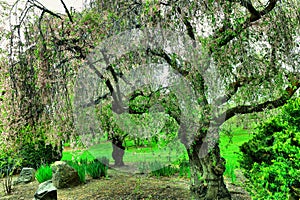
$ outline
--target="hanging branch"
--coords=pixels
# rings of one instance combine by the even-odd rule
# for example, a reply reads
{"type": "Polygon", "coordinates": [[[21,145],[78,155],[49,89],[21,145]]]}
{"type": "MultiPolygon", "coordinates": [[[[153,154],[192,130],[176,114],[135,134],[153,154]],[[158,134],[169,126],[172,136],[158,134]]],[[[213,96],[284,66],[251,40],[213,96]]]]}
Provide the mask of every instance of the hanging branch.
{"type": "Polygon", "coordinates": [[[71,15],[63,0],[60,0],[63,5],[64,8],[68,16],[69,20],[73,23],[73,20],[71,15]]]}
{"type": "Polygon", "coordinates": [[[51,15],[60,19],[62,19],[62,17],[48,9],[38,2],[34,0],[28,0],[28,2],[29,2],[34,5],[34,6],[42,11],[43,11],[51,15]]]}
{"type": "Polygon", "coordinates": [[[213,37],[213,38],[217,38],[211,43],[213,44],[210,48],[210,52],[212,52],[216,49],[218,49],[227,44],[233,39],[240,35],[242,31],[249,27],[254,22],[260,19],[265,15],[269,13],[274,9],[276,4],[278,0],[269,0],[268,5],[261,11],[257,11],[248,0],[242,0],[242,5],[247,8],[251,15],[252,16],[248,17],[244,23],[239,24],[239,26],[235,29],[234,30],[232,26],[225,26],[220,29],[219,30],[213,37]]]}

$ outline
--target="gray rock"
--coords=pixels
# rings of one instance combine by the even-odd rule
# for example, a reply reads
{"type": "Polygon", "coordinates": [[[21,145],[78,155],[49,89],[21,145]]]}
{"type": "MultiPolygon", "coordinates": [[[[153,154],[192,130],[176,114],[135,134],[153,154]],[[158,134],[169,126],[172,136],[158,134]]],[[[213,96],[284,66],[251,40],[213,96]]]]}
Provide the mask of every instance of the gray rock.
{"type": "Polygon", "coordinates": [[[57,200],[57,189],[53,184],[51,180],[47,180],[49,181],[44,182],[39,185],[38,189],[34,195],[34,200],[57,200]]]}
{"type": "Polygon", "coordinates": [[[23,168],[21,171],[21,172],[19,176],[16,181],[13,182],[13,185],[22,184],[20,183],[25,184],[26,184],[31,182],[35,180],[35,169],[31,168],[23,168]]]}
{"type": "Polygon", "coordinates": [[[68,188],[74,186],[76,186],[80,184],[80,180],[77,171],[70,166],[65,162],[61,161],[57,161],[51,166],[52,168],[52,181],[55,187],[59,189],[62,188],[68,188]]]}

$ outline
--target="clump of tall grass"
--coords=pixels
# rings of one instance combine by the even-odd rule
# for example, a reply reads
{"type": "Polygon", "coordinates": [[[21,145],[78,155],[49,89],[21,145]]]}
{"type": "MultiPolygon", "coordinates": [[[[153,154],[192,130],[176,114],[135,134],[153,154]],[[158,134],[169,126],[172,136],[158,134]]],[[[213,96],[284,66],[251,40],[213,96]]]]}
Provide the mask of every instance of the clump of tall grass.
{"type": "Polygon", "coordinates": [[[37,170],[35,174],[36,180],[40,183],[47,181],[52,179],[52,170],[50,166],[48,165],[41,165],[37,170]]]}

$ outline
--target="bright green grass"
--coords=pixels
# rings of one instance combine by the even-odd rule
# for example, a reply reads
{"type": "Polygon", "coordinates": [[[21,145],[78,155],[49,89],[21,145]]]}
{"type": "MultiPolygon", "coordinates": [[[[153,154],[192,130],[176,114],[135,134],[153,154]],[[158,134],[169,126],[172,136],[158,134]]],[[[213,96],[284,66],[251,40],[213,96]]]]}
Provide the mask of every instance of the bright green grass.
{"type": "MultiPolygon", "coordinates": [[[[185,150],[183,145],[179,141],[166,147],[161,148],[157,147],[139,147],[135,148],[131,147],[125,150],[124,158],[123,159],[125,163],[138,163],[148,161],[146,162],[156,161],[158,160],[163,163],[169,163],[177,160],[179,156],[185,154],[185,150]]],[[[99,144],[95,145],[84,151],[80,151],[80,150],[72,152],[63,152],[62,160],[72,160],[72,158],[87,158],[88,160],[92,160],[98,157],[107,157],[113,163],[112,152],[112,146],[110,142],[102,142],[99,144]]]]}
{"type": "Polygon", "coordinates": [[[225,158],[227,162],[236,163],[238,164],[239,154],[241,153],[239,149],[239,146],[251,139],[252,135],[249,133],[250,131],[239,127],[232,129],[232,138],[226,135],[221,133],[220,136],[220,143],[221,155],[225,158]]]}
{"type": "Polygon", "coordinates": [[[61,160],[66,161],[70,161],[74,159],[78,159],[79,160],[80,158],[85,159],[86,157],[88,161],[91,161],[95,159],[95,158],[89,151],[85,151],[77,150],[76,151],[70,152],[63,152],[63,156],[61,160]]]}
{"type": "Polygon", "coordinates": [[[220,136],[220,148],[222,157],[224,157],[226,161],[226,170],[224,174],[226,176],[230,177],[232,182],[234,182],[236,177],[235,178],[234,170],[240,168],[239,162],[238,161],[240,158],[241,153],[239,147],[240,146],[244,143],[251,139],[252,135],[250,134],[251,130],[246,130],[240,127],[236,127],[231,130],[232,132],[232,138],[226,135],[221,133],[220,136]]]}
{"type": "Polygon", "coordinates": [[[37,170],[35,174],[35,176],[38,182],[41,183],[49,180],[52,179],[52,170],[50,166],[48,165],[44,165],[40,166],[37,170]]]}
{"type": "MultiPolygon", "coordinates": [[[[181,155],[186,155],[186,151],[183,145],[178,141],[164,148],[160,148],[156,146],[152,147],[137,147],[133,146],[133,141],[127,141],[126,144],[131,147],[125,150],[124,159],[125,164],[128,163],[135,163],[150,162],[159,161],[162,163],[168,163],[176,161],[181,155]]],[[[239,146],[248,141],[251,137],[250,131],[239,127],[235,127],[231,129],[232,134],[232,138],[231,138],[223,133],[220,134],[220,143],[221,155],[225,158],[226,162],[226,167],[225,176],[231,177],[231,178],[234,183],[235,179],[234,170],[240,167],[238,162],[240,153],[239,146]]],[[[111,164],[113,163],[112,152],[112,147],[111,142],[107,142],[106,140],[101,140],[100,144],[91,147],[87,150],[83,151],[63,152],[63,156],[62,160],[72,160],[73,157],[80,158],[87,158],[88,160],[92,160],[95,158],[106,156],[109,159],[111,164]]]]}

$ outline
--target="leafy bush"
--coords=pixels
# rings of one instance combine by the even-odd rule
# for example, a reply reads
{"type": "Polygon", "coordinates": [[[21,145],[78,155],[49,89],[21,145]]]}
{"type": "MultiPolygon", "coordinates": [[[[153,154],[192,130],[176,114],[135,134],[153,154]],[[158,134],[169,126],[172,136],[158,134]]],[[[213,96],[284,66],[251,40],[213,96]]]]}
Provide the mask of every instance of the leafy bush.
{"type": "Polygon", "coordinates": [[[17,157],[22,158],[21,167],[29,167],[37,169],[43,164],[50,164],[56,161],[61,160],[62,156],[62,143],[59,145],[46,144],[46,129],[41,126],[31,127],[32,126],[27,126],[20,130],[19,136],[16,141],[18,146],[17,153],[17,157]]]}
{"type": "Polygon", "coordinates": [[[3,178],[1,184],[3,185],[4,193],[7,194],[11,194],[12,192],[12,175],[19,172],[20,170],[20,159],[15,158],[13,152],[9,151],[8,151],[1,146],[0,153],[0,178],[3,178]]]}
{"type": "Polygon", "coordinates": [[[260,125],[256,134],[251,140],[241,146],[242,155],[241,166],[246,170],[245,174],[251,182],[249,189],[254,199],[286,199],[291,198],[298,199],[300,196],[300,160],[299,162],[300,154],[300,100],[299,98],[290,102],[282,108],[282,113],[260,125]]]}
{"type": "Polygon", "coordinates": [[[21,149],[19,152],[19,156],[23,159],[22,162],[22,167],[31,167],[35,169],[36,169],[44,163],[45,164],[50,164],[61,159],[61,155],[62,155],[61,151],[58,147],[54,147],[50,144],[46,145],[44,141],[40,140],[35,143],[25,143],[23,144],[21,149]]]}
{"type": "Polygon", "coordinates": [[[177,160],[172,163],[172,166],[178,169],[179,175],[181,177],[185,177],[190,178],[190,166],[189,159],[187,155],[183,155],[181,156],[177,159],[177,160]]]}
{"type": "MultiPolygon", "coordinates": [[[[12,153],[7,153],[1,152],[0,157],[0,171],[4,172],[8,170],[13,174],[19,173],[21,170],[21,159],[17,158],[14,157],[12,153]]],[[[0,174],[1,176],[1,172],[0,174]]]]}
{"type": "Polygon", "coordinates": [[[48,165],[41,165],[37,170],[35,176],[38,182],[41,183],[49,180],[52,179],[52,170],[50,166],[48,165]]]}

